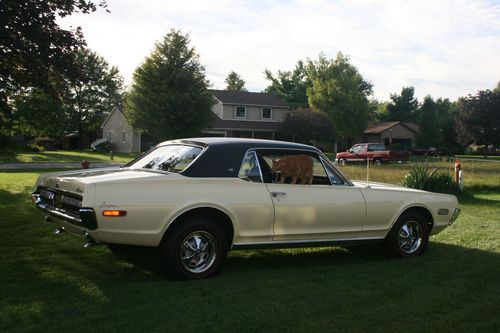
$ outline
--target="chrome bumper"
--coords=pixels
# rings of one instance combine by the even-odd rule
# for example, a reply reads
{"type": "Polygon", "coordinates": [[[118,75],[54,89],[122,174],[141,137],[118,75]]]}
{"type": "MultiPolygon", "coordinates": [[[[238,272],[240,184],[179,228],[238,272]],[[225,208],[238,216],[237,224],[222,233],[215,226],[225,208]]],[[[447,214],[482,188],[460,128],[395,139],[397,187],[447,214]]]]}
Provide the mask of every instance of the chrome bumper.
{"type": "Polygon", "coordinates": [[[95,213],[92,208],[81,208],[78,212],[78,216],[74,216],[63,210],[53,206],[47,204],[43,202],[39,194],[33,192],[32,199],[36,207],[41,210],[45,212],[50,216],[55,218],[80,227],[91,230],[95,230],[97,227],[97,222],[95,213]]]}
{"type": "Polygon", "coordinates": [[[452,216],[452,217],[449,222],[449,225],[453,224],[457,219],[459,216],[461,212],[461,209],[460,208],[456,208],[452,216]]]}

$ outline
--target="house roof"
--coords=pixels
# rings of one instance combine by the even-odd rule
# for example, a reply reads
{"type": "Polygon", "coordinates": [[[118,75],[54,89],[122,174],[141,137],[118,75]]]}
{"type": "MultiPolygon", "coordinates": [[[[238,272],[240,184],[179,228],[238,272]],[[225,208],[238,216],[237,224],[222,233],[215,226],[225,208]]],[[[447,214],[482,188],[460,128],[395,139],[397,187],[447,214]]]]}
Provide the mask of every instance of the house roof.
{"type": "Polygon", "coordinates": [[[119,112],[122,117],[126,120],[123,114],[119,108],[115,106],[109,113],[105,120],[103,122],[101,126],[101,128],[104,128],[105,125],[111,117],[114,112],[119,112]]]}
{"type": "Polygon", "coordinates": [[[264,121],[257,121],[235,120],[226,120],[222,119],[215,115],[215,120],[211,129],[237,130],[256,131],[277,131],[279,127],[280,123],[276,122],[264,121]]]}
{"type": "Polygon", "coordinates": [[[279,98],[273,95],[268,93],[248,92],[230,91],[222,90],[211,90],[215,97],[224,104],[239,105],[269,106],[272,107],[281,107],[286,108],[287,104],[279,98]]]}
{"type": "Polygon", "coordinates": [[[399,124],[403,126],[416,133],[419,131],[419,126],[413,123],[409,122],[394,121],[390,122],[379,122],[369,121],[366,130],[363,132],[366,134],[380,134],[394,127],[399,124]]]}

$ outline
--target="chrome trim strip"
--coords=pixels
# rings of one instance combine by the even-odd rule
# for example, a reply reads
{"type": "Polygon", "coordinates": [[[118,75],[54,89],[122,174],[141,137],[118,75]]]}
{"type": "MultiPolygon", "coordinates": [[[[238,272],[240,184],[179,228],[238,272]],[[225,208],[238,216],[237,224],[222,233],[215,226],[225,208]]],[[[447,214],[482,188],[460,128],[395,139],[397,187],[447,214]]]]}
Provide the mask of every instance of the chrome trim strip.
{"type": "Polygon", "coordinates": [[[327,246],[331,246],[343,244],[350,244],[358,242],[367,242],[374,241],[376,242],[385,240],[383,237],[366,237],[362,238],[353,238],[331,239],[303,240],[274,241],[266,242],[259,242],[255,243],[251,242],[237,243],[233,243],[232,248],[234,250],[244,249],[267,248],[308,247],[327,246]]]}
{"type": "Polygon", "coordinates": [[[255,151],[253,151],[254,156],[256,160],[257,166],[259,169],[260,176],[261,180],[261,183],[265,183],[264,182],[262,171],[260,164],[259,159],[255,151]]]}
{"type": "Polygon", "coordinates": [[[456,208],[452,216],[452,217],[449,222],[449,225],[453,224],[457,219],[459,216],[461,212],[461,209],[460,208],[456,208]]]}

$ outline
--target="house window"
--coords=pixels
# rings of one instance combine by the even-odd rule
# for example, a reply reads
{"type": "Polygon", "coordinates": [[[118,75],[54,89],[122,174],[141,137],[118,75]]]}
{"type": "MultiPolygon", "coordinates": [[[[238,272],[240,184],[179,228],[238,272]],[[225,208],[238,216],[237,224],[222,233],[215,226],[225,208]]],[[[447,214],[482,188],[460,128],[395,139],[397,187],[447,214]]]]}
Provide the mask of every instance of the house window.
{"type": "Polygon", "coordinates": [[[126,140],[126,134],[125,130],[122,130],[121,137],[121,141],[124,143],[126,140]]]}
{"type": "Polygon", "coordinates": [[[246,118],[246,107],[242,106],[236,106],[235,109],[235,118],[246,118]]]}
{"type": "Polygon", "coordinates": [[[272,109],[270,108],[262,108],[261,113],[261,119],[272,119],[272,109]]]}

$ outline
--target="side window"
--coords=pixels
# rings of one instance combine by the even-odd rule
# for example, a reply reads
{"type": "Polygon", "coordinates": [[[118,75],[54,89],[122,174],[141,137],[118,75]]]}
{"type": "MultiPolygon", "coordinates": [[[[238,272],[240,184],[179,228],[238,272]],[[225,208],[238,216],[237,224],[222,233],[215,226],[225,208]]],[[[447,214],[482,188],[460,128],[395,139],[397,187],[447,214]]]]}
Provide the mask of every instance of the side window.
{"type": "Polygon", "coordinates": [[[345,181],[342,178],[334,169],[331,165],[322,159],[321,159],[325,167],[328,177],[330,180],[331,184],[336,185],[345,185],[345,181]]]}
{"type": "Polygon", "coordinates": [[[239,170],[238,177],[244,180],[252,182],[262,182],[262,179],[257,158],[255,151],[250,151],[246,153],[239,170]]]}
{"type": "Polygon", "coordinates": [[[352,153],[357,154],[360,152],[361,146],[357,145],[356,145],[352,147],[351,150],[352,153]]]}
{"type": "Polygon", "coordinates": [[[264,182],[269,183],[275,183],[305,185],[331,185],[330,180],[319,158],[308,152],[284,151],[266,152],[259,153],[259,161],[264,182]]]}

